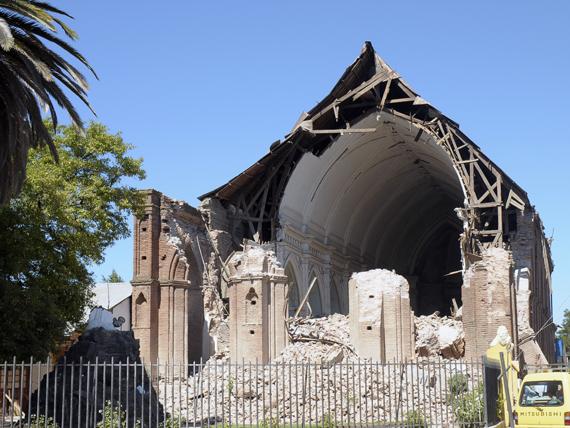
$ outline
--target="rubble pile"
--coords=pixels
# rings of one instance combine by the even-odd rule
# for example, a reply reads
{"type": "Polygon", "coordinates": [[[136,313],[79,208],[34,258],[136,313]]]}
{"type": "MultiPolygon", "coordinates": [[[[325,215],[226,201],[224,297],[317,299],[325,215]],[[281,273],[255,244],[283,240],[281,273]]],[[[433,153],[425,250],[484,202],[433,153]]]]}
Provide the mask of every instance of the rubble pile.
{"type": "Polygon", "coordinates": [[[459,373],[465,376],[469,391],[473,391],[482,381],[480,366],[462,362],[449,362],[436,357],[421,358],[409,363],[379,363],[371,361],[356,361],[328,366],[318,363],[298,364],[294,361],[275,361],[268,365],[254,364],[237,365],[222,361],[209,362],[199,370],[189,374],[188,378],[168,375],[160,378],[159,393],[168,415],[186,420],[189,426],[227,423],[240,426],[261,425],[282,426],[290,423],[322,426],[324,420],[349,422],[349,426],[355,426],[371,420],[385,422],[404,421],[406,415],[415,410],[423,415],[431,426],[457,426],[450,397],[451,385],[450,380],[459,373]]]}
{"type": "Polygon", "coordinates": [[[356,357],[350,342],[350,330],[348,316],[340,314],[335,314],[320,318],[293,318],[289,320],[288,329],[291,341],[283,350],[275,362],[286,362],[291,361],[320,363],[327,366],[348,361],[356,357]]]}
{"type": "Polygon", "coordinates": [[[270,365],[252,364],[236,365],[231,361],[227,352],[217,353],[202,366],[190,366],[188,376],[160,376],[159,389],[167,413],[185,419],[191,423],[214,424],[229,420],[236,424],[254,424],[260,420],[286,424],[289,420],[320,424],[324,419],[358,422],[367,420],[394,421],[415,409],[437,426],[455,426],[452,404],[449,400],[450,379],[461,372],[468,379],[469,389],[474,389],[481,381],[480,367],[460,361],[448,361],[444,358],[460,358],[464,348],[463,330],[461,320],[435,315],[415,317],[419,355],[412,363],[382,363],[358,358],[350,343],[349,316],[336,314],[320,318],[296,318],[288,320],[290,343],[270,365]]]}
{"type": "Polygon", "coordinates": [[[465,347],[465,339],[463,325],[462,321],[456,318],[441,316],[436,311],[433,315],[415,317],[416,337],[416,351],[417,355],[426,357],[433,356],[441,356],[447,359],[459,359],[464,355],[465,347]]]}

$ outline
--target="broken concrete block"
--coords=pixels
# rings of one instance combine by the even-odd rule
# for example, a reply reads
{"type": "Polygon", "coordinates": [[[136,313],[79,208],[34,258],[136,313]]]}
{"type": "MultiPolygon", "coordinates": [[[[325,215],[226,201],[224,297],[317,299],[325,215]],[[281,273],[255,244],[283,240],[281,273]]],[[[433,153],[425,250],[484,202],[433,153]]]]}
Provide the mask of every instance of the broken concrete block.
{"type": "Polygon", "coordinates": [[[379,361],[401,360],[414,357],[414,343],[412,331],[413,318],[409,298],[409,285],[406,279],[392,271],[381,269],[370,270],[370,271],[354,273],[349,282],[349,308],[352,344],[359,356],[379,361]]]}
{"type": "Polygon", "coordinates": [[[464,353],[464,344],[465,346],[463,331],[462,329],[455,328],[449,325],[442,325],[438,330],[437,334],[440,352],[444,358],[455,359],[461,358],[464,353]]]}
{"type": "Polygon", "coordinates": [[[458,359],[464,355],[465,341],[463,326],[461,321],[448,317],[441,317],[437,312],[431,315],[415,317],[416,335],[416,353],[420,356],[436,356],[440,355],[446,358],[458,359]]]}

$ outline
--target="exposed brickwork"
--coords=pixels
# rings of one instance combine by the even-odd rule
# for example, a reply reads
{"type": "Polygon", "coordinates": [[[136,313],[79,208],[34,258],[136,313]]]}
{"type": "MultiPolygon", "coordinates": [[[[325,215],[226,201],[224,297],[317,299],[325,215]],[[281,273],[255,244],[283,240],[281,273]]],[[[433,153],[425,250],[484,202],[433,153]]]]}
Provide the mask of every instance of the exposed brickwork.
{"type": "Polygon", "coordinates": [[[236,254],[229,262],[232,275],[228,289],[230,304],[230,355],[232,360],[239,362],[244,361],[266,363],[275,358],[287,344],[288,340],[285,321],[285,316],[287,308],[287,279],[282,268],[276,264],[273,254],[259,246],[255,245],[246,247],[243,253],[236,254]]]}
{"type": "Polygon", "coordinates": [[[512,269],[512,260],[510,252],[501,248],[489,248],[483,252],[481,259],[470,266],[465,275],[462,291],[463,308],[462,312],[466,342],[465,353],[466,358],[477,358],[483,355],[496,335],[498,326],[504,325],[513,336],[513,305],[511,291],[513,286],[512,269]]]}
{"type": "Polygon", "coordinates": [[[535,339],[538,346],[526,346],[525,357],[528,361],[541,359],[541,356],[536,354],[536,349],[542,349],[545,358],[554,362],[554,342],[555,326],[550,324],[552,313],[552,290],[551,275],[553,268],[550,256],[549,244],[545,238],[542,223],[536,212],[528,210],[523,213],[516,212],[516,229],[509,233],[515,269],[515,280],[519,319],[518,330],[521,341],[526,341],[537,332],[541,331],[535,339]]]}
{"type": "MultiPolygon", "coordinates": [[[[243,235],[243,230],[234,224],[229,209],[214,199],[206,199],[201,207],[201,212],[183,203],[178,203],[153,190],[145,192],[146,201],[144,215],[134,221],[133,329],[141,344],[141,354],[145,360],[171,361],[184,363],[208,356],[229,346],[234,359],[268,361],[278,354],[288,339],[283,321],[286,302],[286,283],[282,269],[268,273],[273,268],[270,262],[256,275],[234,273],[227,294],[230,300],[230,329],[222,314],[223,308],[217,286],[223,285],[220,261],[226,258],[243,235]],[[261,304],[256,315],[248,303],[252,289],[254,298],[261,304]],[[208,234],[203,218],[210,229],[208,234]]],[[[479,357],[484,353],[500,325],[506,326],[514,340],[530,337],[547,323],[552,310],[550,273],[552,266],[548,241],[544,237],[542,224],[535,211],[529,210],[523,214],[517,211],[517,226],[507,232],[508,249],[492,248],[483,251],[482,259],[473,263],[465,272],[462,294],[466,349],[466,357],[479,357]]],[[[349,297],[353,336],[360,355],[383,361],[410,358],[414,355],[413,322],[408,285],[404,293],[395,294],[382,291],[364,295],[352,285],[349,297]]],[[[542,330],[534,342],[522,349],[533,362],[541,359],[540,348],[546,358],[553,360],[553,327],[542,330]]]]}
{"type": "Polygon", "coordinates": [[[148,361],[167,361],[185,363],[199,359],[202,355],[203,309],[201,288],[202,284],[202,269],[197,257],[198,238],[207,250],[207,241],[204,237],[204,229],[199,211],[185,204],[175,202],[153,190],[145,191],[146,202],[144,217],[135,219],[134,244],[133,313],[133,329],[135,336],[140,341],[141,355],[148,361]]]}

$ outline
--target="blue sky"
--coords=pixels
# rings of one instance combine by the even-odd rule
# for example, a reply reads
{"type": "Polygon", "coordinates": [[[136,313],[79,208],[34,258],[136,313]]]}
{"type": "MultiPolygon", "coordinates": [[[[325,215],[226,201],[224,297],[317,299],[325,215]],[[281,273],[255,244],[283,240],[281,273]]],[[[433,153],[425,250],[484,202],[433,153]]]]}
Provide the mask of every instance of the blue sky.
{"type": "MultiPolygon", "coordinates": [[[[77,46],[96,68],[101,80],[91,82],[90,99],[101,121],[113,131],[121,131],[126,141],[135,145],[134,156],[143,157],[148,178],[138,186],[158,189],[169,195],[196,205],[196,197],[220,185],[265,154],[270,144],[288,132],[300,114],[326,95],[348,65],[356,58],[365,39],[372,41],[377,51],[417,92],[461,125],[462,130],[528,192],[544,221],[547,235],[553,235],[555,320],[560,320],[563,307],[570,307],[570,267],[567,262],[570,255],[569,195],[570,171],[570,122],[568,117],[570,54],[570,4],[567,0],[537,1],[352,1],[221,1],[217,2],[124,0],[58,1],[53,2],[75,16],[74,26],[81,36],[77,46]]],[[[104,265],[93,267],[97,279],[115,269],[127,280],[132,274],[132,241],[124,240],[109,249],[104,265]]],[[[93,117],[83,108],[85,119],[93,117]]]]}

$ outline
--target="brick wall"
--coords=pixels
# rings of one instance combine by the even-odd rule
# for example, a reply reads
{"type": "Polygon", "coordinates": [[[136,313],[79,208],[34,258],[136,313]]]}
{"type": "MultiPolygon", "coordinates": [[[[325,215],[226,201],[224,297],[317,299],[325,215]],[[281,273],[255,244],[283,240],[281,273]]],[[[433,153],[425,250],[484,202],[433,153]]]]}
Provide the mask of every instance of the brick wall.
{"type": "Polygon", "coordinates": [[[465,335],[465,357],[470,358],[478,358],[484,355],[490,344],[496,335],[498,326],[504,325],[513,337],[513,317],[510,289],[512,285],[512,260],[510,252],[501,248],[489,248],[482,253],[481,259],[470,266],[465,275],[462,290],[462,296],[463,306],[462,313],[465,335]]]}
{"type": "Polygon", "coordinates": [[[202,282],[202,265],[197,256],[198,250],[197,245],[206,245],[205,230],[199,212],[186,204],[176,202],[153,190],[144,191],[146,204],[143,217],[134,219],[134,276],[132,281],[133,287],[133,331],[140,344],[141,356],[148,361],[154,361],[158,358],[162,361],[185,363],[198,360],[201,356],[204,315],[201,290],[202,282]]]}

